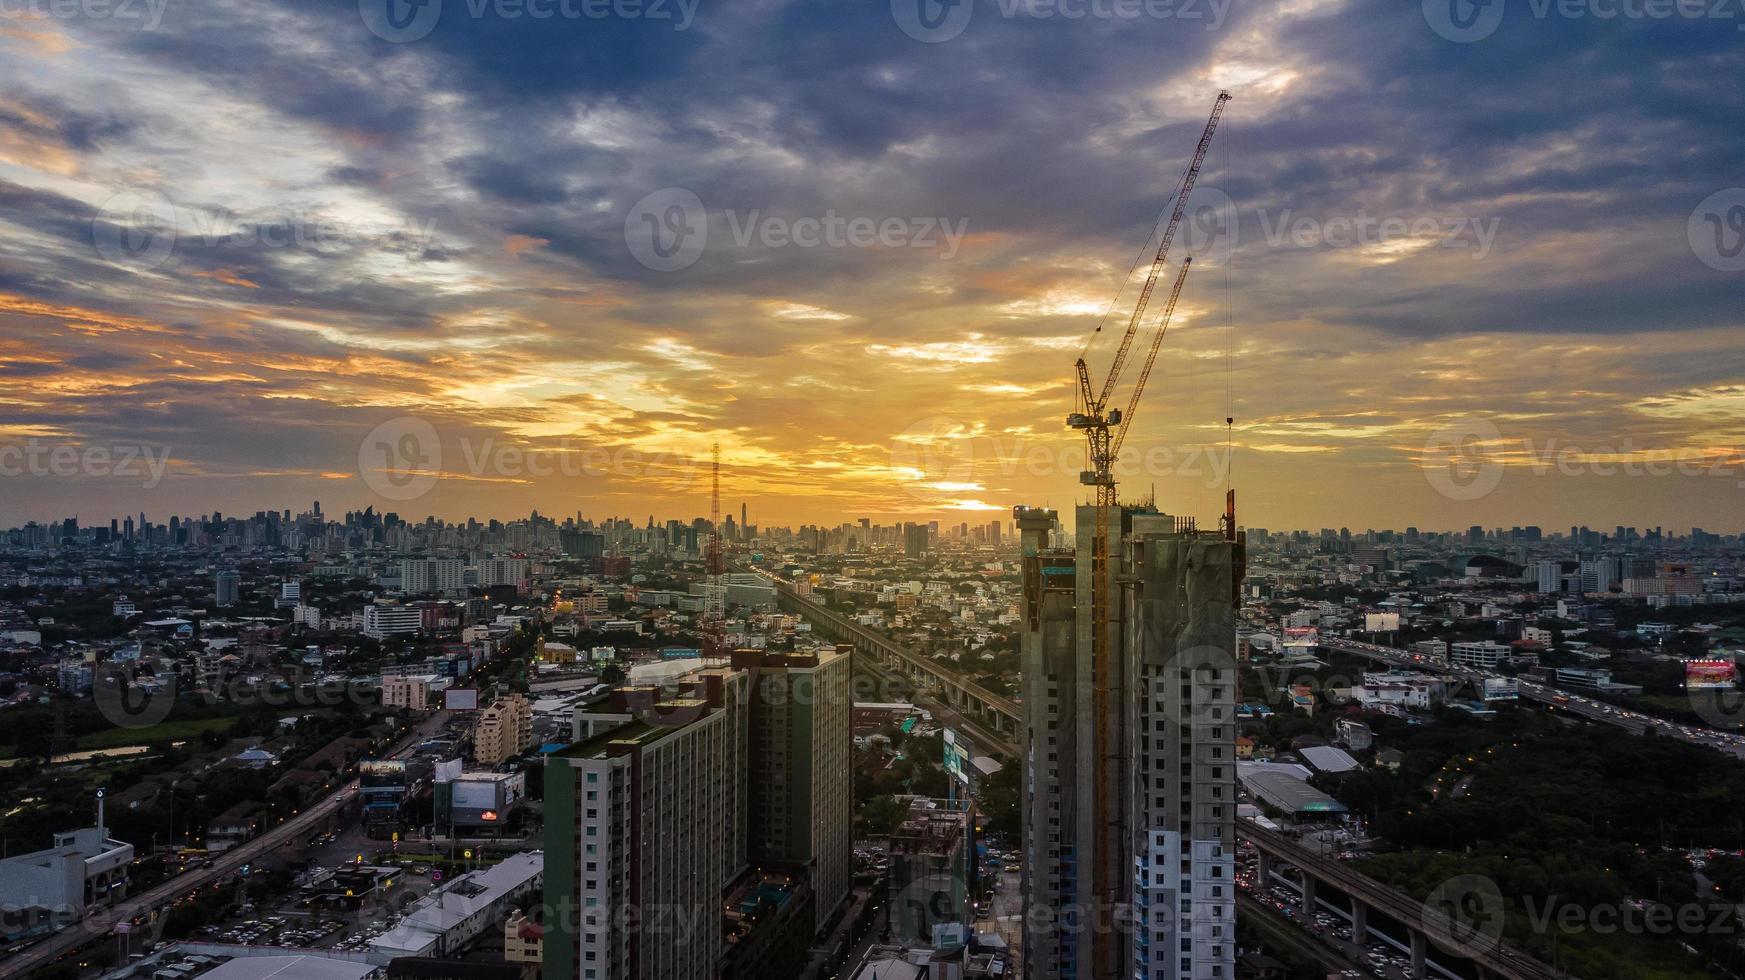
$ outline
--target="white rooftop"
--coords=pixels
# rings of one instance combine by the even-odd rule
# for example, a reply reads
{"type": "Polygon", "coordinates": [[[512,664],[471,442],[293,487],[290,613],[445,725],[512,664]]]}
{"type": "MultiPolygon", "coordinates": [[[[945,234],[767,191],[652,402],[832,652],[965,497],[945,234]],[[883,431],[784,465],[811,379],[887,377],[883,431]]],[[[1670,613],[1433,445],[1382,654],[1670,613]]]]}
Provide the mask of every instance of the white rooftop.
{"type": "Polygon", "coordinates": [[[1359,768],[1357,761],[1344,750],[1331,746],[1317,746],[1300,749],[1299,753],[1309,764],[1320,771],[1334,773],[1351,771],[1359,768]]]}

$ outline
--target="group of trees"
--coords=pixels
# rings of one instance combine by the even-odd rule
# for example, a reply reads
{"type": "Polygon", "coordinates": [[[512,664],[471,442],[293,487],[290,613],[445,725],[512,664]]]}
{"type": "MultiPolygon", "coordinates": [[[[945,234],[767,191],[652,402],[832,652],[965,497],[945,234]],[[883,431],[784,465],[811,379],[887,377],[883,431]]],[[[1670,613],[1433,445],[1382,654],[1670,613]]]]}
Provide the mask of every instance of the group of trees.
{"type": "MultiPolygon", "coordinates": [[[[1736,802],[1745,796],[1745,763],[1706,748],[1674,740],[1585,725],[1569,727],[1540,712],[1505,711],[1488,724],[1451,712],[1429,726],[1383,725],[1377,736],[1403,748],[1405,759],[1398,773],[1372,769],[1315,780],[1355,811],[1372,816],[1372,829],[1397,850],[1361,860],[1364,872],[1422,898],[1460,874],[1490,878],[1505,899],[1507,938],[1528,951],[1588,979],[1703,975],[1683,942],[1736,971],[1741,965],[1737,934],[1684,933],[1633,935],[1586,928],[1565,929],[1545,917],[1546,909],[1624,909],[1630,901],[1676,907],[1711,902],[1719,896],[1700,890],[1683,848],[1745,848],[1745,819],[1736,802]],[[1436,776],[1457,770],[1469,779],[1461,794],[1431,795],[1436,776]]],[[[1745,862],[1720,861],[1713,876],[1723,891],[1745,888],[1745,862]]]]}

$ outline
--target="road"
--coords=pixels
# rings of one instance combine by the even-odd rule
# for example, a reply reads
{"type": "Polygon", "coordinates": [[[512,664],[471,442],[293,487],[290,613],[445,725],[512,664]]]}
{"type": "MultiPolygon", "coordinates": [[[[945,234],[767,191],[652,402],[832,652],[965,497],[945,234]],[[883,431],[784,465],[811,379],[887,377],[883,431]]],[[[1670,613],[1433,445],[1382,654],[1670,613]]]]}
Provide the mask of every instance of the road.
{"type": "Polygon", "coordinates": [[[1353,969],[1366,970],[1363,964],[1340,955],[1316,937],[1295,926],[1287,919],[1246,892],[1237,896],[1237,909],[1240,920],[1251,925],[1279,946],[1291,950],[1301,957],[1321,964],[1329,976],[1353,969]]]}
{"type": "MultiPolygon", "coordinates": [[[[168,906],[174,901],[231,874],[278,847],[299,841],[348,803],[357,792],[358,782],[353,779],[301,812],[250,841],[226,851],[215,858],[212,867],[191,869],[137,895],[122,900],[111,907],[92,909],[83,920],[49,936],[0,963],[0,978],[26,975],[110,934],[114,927],[168,906]]],[[[415,728],[387,754],[395,755],[426,737],[447,715],[440,711],[415,728]]]]}
{"type": "MultiPolygon", "coordinates": [[[[1546,685],[1520,679],[1519,690],[1522,697],[1594,722],[1610,725],[1639,735],[1652,728],[1657,734],[1712,748],[1745,760],[1745,735],[1694,725],[1685,725],[1647,715],[1546,685]]],[[[1320,644],[1328,649],[1359,655],[1396,667],[1460,679],[1479,686],[1491,675],[1482,670],[1446,664],[1406,650],[1338,638],[1324,638],[1320,644]]]]}

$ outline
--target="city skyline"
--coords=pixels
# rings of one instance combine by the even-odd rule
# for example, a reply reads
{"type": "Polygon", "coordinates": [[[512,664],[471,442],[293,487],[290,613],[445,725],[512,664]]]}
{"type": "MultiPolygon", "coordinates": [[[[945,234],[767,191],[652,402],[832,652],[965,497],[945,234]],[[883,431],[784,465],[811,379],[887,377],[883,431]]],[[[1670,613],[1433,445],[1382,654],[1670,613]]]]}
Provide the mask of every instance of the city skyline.
{"type": "Polygon", "coordinates": [[[1175,256],[1197,259],[1134,437],[1125,494],[1209,519],[1235,485],[1244,523],[1271,526],[1542,524],[1725,526],[1745,493],[1745,361],[1736,342],[1739,271],[1730,231],[1745,212],[1736,87],[1692,85],[1741,67],[1735,24],[1512,11],[1482,36],[1459,35],[1414,4],[1207,5],[1196,19],[1077,19],[997,7],[945,38],[905,21],[901,5],[820,13],[796,6],[551,21],[470,3],[402,31],[341,3],[269,9],[243,4],[145,5],[149,21],[43,13],[7,17],[0,136],[0,218],[10,243],[0,270],[0,524],[71,511],[240,510],[265,497],[440,514],[682,507],[706,499],[709,446],[767,522],[814,523],[839,512],[947,517],[1078,503],[1079,446],[1060,421],[1072,407],[1071,363],[1122,283],[1122,271],[1164,207],[1213,95],[1234,94],[1175,256]],[[1504,473],[1489,493],[1448,495],[1429,478],[1449,444],[1504,473]],[[371,484],[381,465],[417,466],[439,457],[441,478],[409,504],[371,484]],[[66,477],[33,447],[109,454],[66,477]]]}

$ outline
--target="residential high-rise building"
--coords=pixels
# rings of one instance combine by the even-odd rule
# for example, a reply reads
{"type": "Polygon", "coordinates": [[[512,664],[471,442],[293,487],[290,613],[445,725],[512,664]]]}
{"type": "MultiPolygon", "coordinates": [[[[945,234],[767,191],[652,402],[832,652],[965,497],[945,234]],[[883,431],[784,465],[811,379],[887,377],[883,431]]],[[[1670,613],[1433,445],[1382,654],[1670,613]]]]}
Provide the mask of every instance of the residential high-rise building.
{"type": "Polygon", "coordinates": [[[723,890],[745,870],[745,703],[750,686],[746,672],[716,668],[688,674],[681,691],[670,695],[648,688],[624,691],[635,717],[548,757],[545,769],[546,901],[543,970],[546,980],[709,980],[725,948],[721,925],[723,890]]]}
{"type": "Polygon", "coordinates": [[[1243,544],[1147,507],[1121,507],[1111,514],[1108,551],[1115,593],[1108,597],[1111,677],[1105,680],[1111,712],[1099,718],[1093,664],[1095,576],[1091,553],[1095,508],[1081,505],[1076,515],[1077,543],[1072,551],[1049,548],[1055,511],[1017,508],[1023,566],[1023,704],[1026,715],[1023,894],[1025,976],[1039,980],[1091,977],[1099,957],[1114,976],[1161,980],[1208,980],[1235,976],[1236,598],[1243,560],[1243,544]],[[1099,758],[1097,728],[1105,725],[1107,751],[1099,758]],[[1105,825],[1099,829],[1099,796],[1105,825]]]}
{"type": "Polygon", "coordinates": [[[532,743],[532,712],[530,703],[523,695],[513,693],[497,698],[480,715],[474,734],[474,759],[482,765],[497,765],[523,753],[532,743]]]}
{"type": "Polygon", "coordinates": [[[219,607],[226,607],[235,605],[239,599],[240,585],[240,574],[231,568],[217,572],[214,578],[214,603],[219,607]]]}
{"type": "Polygon", "coordinates": [[[735,651],[732,664],[751,673],[754,694],[749,715],[750,833],[752,859],[762,865],[784,864],[804,869],[815,898],[816,926],[821,927],[848,896],[852,884],[853,828],[851,646],[840,646],[833,652],[779,655],[760,651],[735,651]]]}

